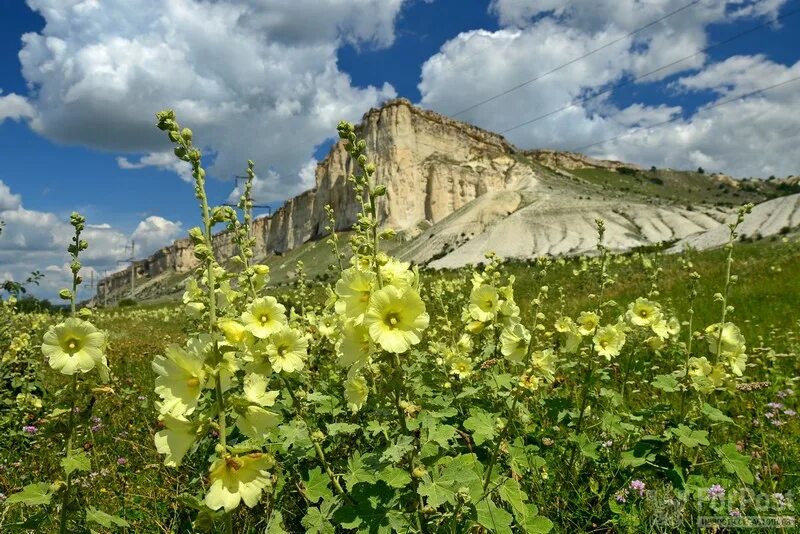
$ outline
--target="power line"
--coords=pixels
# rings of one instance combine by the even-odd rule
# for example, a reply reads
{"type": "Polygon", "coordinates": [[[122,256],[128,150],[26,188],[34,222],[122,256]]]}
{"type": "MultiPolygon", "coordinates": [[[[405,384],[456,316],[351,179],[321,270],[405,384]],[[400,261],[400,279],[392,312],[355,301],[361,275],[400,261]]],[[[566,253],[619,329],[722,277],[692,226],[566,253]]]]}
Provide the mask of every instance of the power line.
{"type": "Polygon", "coordinates": [[[718,47],[729,43],[783,19],[787,18],[799,12],[799,8],[738,33],[724,40],[703,48],[689,55],[657,68],[634,78],[621,82],[599,92],[594,94],[576,99],[564,106],[520,123],[499,132],[500,134],[504,134],[522,127],[539,121],[586,102],[625,86],[632,84],[655,73],[659,72],[718,47]]]}
{"type": "Polygon", "coordinates": [[[456,117],[474,109],[511,93],[546,77],[611,46],[631,37],[701,2],[700,0],[695,0],[625,35],[609,42],[584,54],[556,67],[551,70],[544,73],[510,88],[502,92],[481,101],[450,115],[452,117],[456,117]]]}
{"type": "MultiPolygon", "coordinates": [[[[588,148],[607,143],[623,137],[631,135],[641,130],[650,130],[672,123],[682,117],[675,117],[650,125],[635,128],[621,134],[596,142],[571,149],[572,152],[579,152],[588,148]]],[[[740,100],[778,88],[795,82],[800,81],[800,75],[788,80],[756,90],[725,100],[716,103],[704,108],[704,110],[709,110],[740,100]]]]}

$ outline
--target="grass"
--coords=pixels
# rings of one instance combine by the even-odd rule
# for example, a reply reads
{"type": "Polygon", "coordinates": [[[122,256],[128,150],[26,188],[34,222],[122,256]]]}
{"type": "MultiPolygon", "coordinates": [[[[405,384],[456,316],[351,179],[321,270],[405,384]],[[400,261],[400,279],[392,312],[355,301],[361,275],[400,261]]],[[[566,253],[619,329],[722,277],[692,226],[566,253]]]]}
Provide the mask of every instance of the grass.
{"type": "Polygon", "coordinates": [[[688,205],[707,204],[726,206],[740,205],[749,202],[758,203],[785,193],[771,182],[759,181],[742,181],[739,187],[732,186],[709,175],[695,172],[666,170],[657,170],[617,172],[605,169],[586,168],[569,171],[573,174],[591,183],[609,189],[641,195],[649,199],[658,198],[688,205]]]}
{"type": "MultiPolygon", "coordinates": [[[[158,430],[151,359],[170,343],[183,343],[187,323],[168,311],[177,305],[156,304],[137,308],[132,314],[111,314],[98,322],[98,326],[112,333],[107,357],[118,378],[113,391],[95,391],[92,395],[92,416],[98,418],[101,426],[94,432],[83,432],[77,441],[92,455],[92,473],[78,477],[78,499],[125,517],[132,525],[128,532],[189,532],[193,510],[175,500],[174,495],[199,486],[190,473],[202,472],[204,466],[190,464],[180,470],[166,468],[153,446],[153,434],[158,430]]],[[[789,376],[798,372],[797,362],[800,298],[800,245],[766,240],[736,245],[734,271],[739,280],[731,289],[730,302],[735,308],[732,316],[741,327],[750,347],[771,343],[780,361],[776,364],[789,376]]],[[[561,306],[571,316],[594,305],[589,295],[597,290],[596,278],[591,272],[581,272],[581,258],[553,261],[542,276],[541,263],[515,261],[505,266],[516,278],[516,295],[525,321],[531,321],[531,300],[545,282],[551,289],[551,296],[542,310],[550,321],[561,306]],[[556,296],[559,286],[564,291],[563,305],[556,296]]],[[[677,310],[688,309],[686,277],[677,255],[647,255],[663,270],[652,277],[638,254],[617,257],[610,269],[616,281],[605,293],[622,305],[649,291],[656,280],[661,302],[677,310]]],[[[15,430],[2,438],[0,449],[0,491],[8,495],[34,480],[57,480],[61,471],[46,432],[30,437],[15,430]]],[[[695,326],[717,322],[720,310],[714,298],[723,283],[724,250],[712,250],[689,255],[700,277],[700,292],[695,305],[695,326]]],[[[274,261],[273,271],[278,279],[288,275],[297,259],[302,259],[311,273],[324,270],[324,241],[314,246],[304,246],[274,261]]],[[[774,457],[797,483],[798,443],[787,439],[774,457]]],[[[551,501],[541,510],[556,521],[559,508],[558,487],[541,494],[551,501]]],[[[250,514],[241,516],[240,531],[254,529],[259,520],[250,514]]],[[[49,391],[65,386],[66,380],[46,372],[49,391]]],[[[733,412],[745,413],[758,407],[746,399],[741,406],[731,406],[733,412]]],[[[455,277],[457,273],[425,271],[423,277],[455,277]]],[[[45,415],[41,421],[26,421],[47,426],[45,415]]],[[[323,293],[318,287],[316,294],[322,299],[323,293]]]]}

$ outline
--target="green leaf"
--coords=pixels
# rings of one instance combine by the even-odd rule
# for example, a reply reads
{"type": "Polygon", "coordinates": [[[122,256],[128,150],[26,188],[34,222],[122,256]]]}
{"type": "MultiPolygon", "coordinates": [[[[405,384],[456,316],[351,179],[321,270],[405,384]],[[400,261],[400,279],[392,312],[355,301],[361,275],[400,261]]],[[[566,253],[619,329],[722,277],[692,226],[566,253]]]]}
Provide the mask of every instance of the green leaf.
{"type": "Polygon", "coordinates": [[[404,487],[411,482],[411,477],[407,471],[393,466],[389,466],[381,471],[378,476],[379,480],[384,481],[388,486],[399,489],[404,487]]]}
{"type": "Polygon", "coordinates": [[[288,534],[283,524],[283,520],[282,513],[278,510],[274,510],[270,518],[266,531],[266,534],[288,534]]]}
{"type": "Polygon", "coordinates": [[[52,494],[51,484],[45,483],[34,483],[26,486],[20,492],[10,495],[5,502],[7,505],[20,503],[28,506],[47,505],[51,502],[52,494]]]}
{"type": "Polygon", "coordinates": [[[531,516],[526,519],[524,523],[520,525],[527,534],[545,534],[551,531],[554,525],[552,521],[543,516],[531,516]]]}
{"type": "Polygon", "coordinates": [[[467,488],[474,499],[478,499],[482,496],[481,477],[476,471],[478,463],[474,455],[466,454],[444,460],[432,468],[429,476],[425,477],[418,488],[418,492],[421,496],[426,497],[428,506],[436,508],[445,503],[455,504],[455,493],[462,487],[467,488]],[[437,470],[443,466],[442,471],[437,470]]]}
{"type": "Polygon", "coordinates": [[[362,456],[360,452],[356,451],[353,457],[348,460],[348,472],[344,477],[348,490],[352,491],[354,486],[361,482],[369,483],[371,484],[376,482],[375,469],[371,466],[368,468],[364,459],[365,458],[369,457],[369,455],[362,456]]]}
{"type": "Polygon", "coordinates": [[[360,429],[360,426],[355,424],[349,423],[328,423],[327,426],[328,433],[330,436],[334,436],[342,434],[351,434],[355,432],[360,429]]]}
{"type": "Polygon", "coordinates": [[[441,425],[436,425],[428,429],[428,440],[437,443],[443,447],[449,447],[449,441],[456,435],[456,428],[450,425],[443,424],[441,425]]]}
{"type": "Polygon", "coordinates": [[[662,390],[666,392],[674,392],[679,391],[679,383],[675,377],[671,375],[657,375],[651,384],[655,388],[662,390]]]}
{"type": "Polygon", "coordinates": [[[498,488],[498,494],[501,499],[511,506],[511,508],[518,520],[527,517],[528,513],[525,503],[527,496],[522,490],[518,481],[514,479],[507,479],[498,488]]]}
{"type": "Polygon", "coordinates": [[[413,438],[409,436],[400,436],[395,443],[389,446],[383,453],[380,459],[383,462],[397,463],[401,462],[406,454],[413,449],[413,438]]]}
{"type": "Polygon", "coordinates": [[[470,431],[476,445],[480,445],[486,441],[492,439],[495,435],[495,417],[491,414],[482,410],[474,410],[469,418],[466,419],[463,424],[464,428],[470,431]]]}
{"type": "Polygon", "coordinates": [[[445,503],[455,504],[455,493],[452,483],[447,481],[427,479],[422,481],[418,487],[418,494],[426,498],[427,505],[435,509],[445,503]]]}
{"type": "Polygon", "coordinates": [[[334,496],[328,486],[330,480],[327,474],[323,473],[321,467],[316,467],[308,471],[308,479],[303,482],[305,494],[309,501],[316,504],[320,499],[328,500],[334,496]]]}
{"type": "Polygon", "coordinates": [[[301,521],[301,523],[305,528],[305,532],[311,533],[328,534],[335,534],[335,529],[326,516],[316,507],[309,507],[306,514],[301,521]]]}
{"type": "Polygon", "coordinates": [[[285,451],[287,451],[294,446],[301,448],[307,448],[312,446],[309,436],[308,430],[306,426],[302,421],[293,420],[289,423],[280,425],[279,432],[282,442],[282,446],[285,451]]]}
{"type": "Polygon", "coordinates": [[[701,430],[693,430],[687,426],[682,424],[675,428],[670,429],[671,433],[678,438],[681,443],[687,447],[692,448],[696,447],[699,445],[709,446],[709,442],[707,438],[709,432],[701,430]]]}
{"type": "Polygon", "coordinates": [[[480,502],[476,505],[477,515],[477,522],[482,526],[491,532],[501,534],[512,534],[511,525],[513,521],[512,515],[506,511],[498,507],[487,498],[480,502]]]}
{"type": "Polygon", "coordinates": [[[584,433],[577,436],[570,436],[569,440],[577,444],[582,455],[591,459],[598,460],[599,458],[598,448],[601,443],[590,441],[589,439],[584,433]]]}
{"type": "Polygon", "coordinates": [[[731,473],[735,473],[745,484],[751,484],[755,481],[753,475],[749,469],[749,457],[738,452],[735,443],[729,443],[716,448],[722,460],[724,468],[731,473]]]}
{"type": "Polygon", "coordinates": [[[84,450],[77,453],[73,453],[61,460],[61,465],[67,476],[76,471],[80,471],[87,472],[91,470],[91,460],[88,454],[84,450]]]}
{"type": "Polygon", "coordinates": [[[124,519],[115,515],[112,515],[92,507],[88,507],[86,510],[86,521],[96,523],[104,527],[109,528],[114,526],[121,527],[130,527],[129,523],[124,519]]]}
{"type": "Polygon", "coordinates": [[[702,413],[711,420],[716,422],[720,422],[733,423],[733,419],[727,416],[720,410],[712,406],[707,403],[704,403],[702,409],[702,413]]]}

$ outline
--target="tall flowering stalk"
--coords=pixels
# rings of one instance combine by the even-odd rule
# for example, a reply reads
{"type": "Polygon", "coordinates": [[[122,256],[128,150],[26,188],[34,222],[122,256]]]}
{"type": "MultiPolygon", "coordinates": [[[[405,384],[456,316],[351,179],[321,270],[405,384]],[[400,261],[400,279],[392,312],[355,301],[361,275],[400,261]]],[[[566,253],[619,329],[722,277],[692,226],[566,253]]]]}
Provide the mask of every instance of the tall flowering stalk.
{"type": "MultiPolygon", "coordinates": [[[[81,238],[86,222],[83,216],[74,211],[69,219],[74,231],[72,241],[68,248],[72,278],[71,288],[62,289],[58,294],[62,299],[69,301],[71,317],[50,327],[44,334],[41,350],[51,368],[69,377],[69,385],[58,393],[68,408],[54,410],[54,414],[67,416],[64,440],[64,457],[61,462],[66,479],[53,484],[35,483],[27,486],[20,492],[8,498],[7,504],[20,503],[30,505],[49,505],[53,496],[60,491],[60,509],[58,515],[58,532],[62,534],[71,530],[70,521],[77,522],[82,520],[91,521],[99,511],[93,508],[87,509],[85,517],[79,512],[78,517],[70,518],[69,511],[73,503],[73,493],[74,473],[89,470],[92,462],[84,450],[73,450],[74,437],[77,429],[76,414],[79,410],[79,377],[97,368],[101,382],[106,383],[110,377],[106,353],[106,335],[87,320],[91,315],[91,311],[85,308],[79,311],[76,300],[78,288],[82,281],[79,271],[83,268],[78,255],[89,247],[88,242],[81,238]]],[[[121,517],[109,516],[117,525],[128,525],[121,517]]]]}

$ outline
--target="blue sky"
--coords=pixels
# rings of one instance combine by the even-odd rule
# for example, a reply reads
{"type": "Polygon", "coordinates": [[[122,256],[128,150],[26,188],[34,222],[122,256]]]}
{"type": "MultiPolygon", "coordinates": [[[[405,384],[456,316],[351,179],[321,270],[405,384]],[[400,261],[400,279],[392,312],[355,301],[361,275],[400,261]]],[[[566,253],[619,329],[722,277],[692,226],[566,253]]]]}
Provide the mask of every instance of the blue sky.
{"type": "MultiPolygon", "coordinates": [[[[269,3],[256,0],[227,0],[211,4],[185,0],[163,3],[146,0],[0,0],[0,215],[9,225],[0,243],[0,278],[16,277],[33,268],[50,269],[55,285],[64,266],[56,242],[64,230],[54,223],[79,208],[97,228],[95,237],[104,251],[88,262],[97,271],[115,266],[131,236],[139,237],[145,253],[166,244],[195,224],[197,209],[190,189],[162,136],[151,126],[153,114],[162,106],[174,105],[208,153],[209,195],[220,203],[229,196],[247,158],[257,161],[260,200],[274,205],[312,185],[314,164],[326,155],[339,118],[357,120],[370,107],[396,95],[449,115],[597,48],[689,3],[685,0],[599,0],[589,5],[578,0],[495,0],[488,2],[453,0],[301,0],[269,3]]],[[[636,35],[518,91],[457,117],[497,132],[671,62],[758,25],[785,18],[676,66],[668,75],[637,82],[554,116],[508,133],[510,141],[524,148],[549,147],[568,149],[629,132],[618,141],[593,147],[590,153],[651,165],[691,168],[699,166],[740,176],[796,175],[800,162],[797,147],[799,83],[710,110],[709,105],[800,75],[800,12],[800,0],[704,0],[636,35]],[[671,119],[675,122],[654,130],[632,128],[671,119]]]]}

